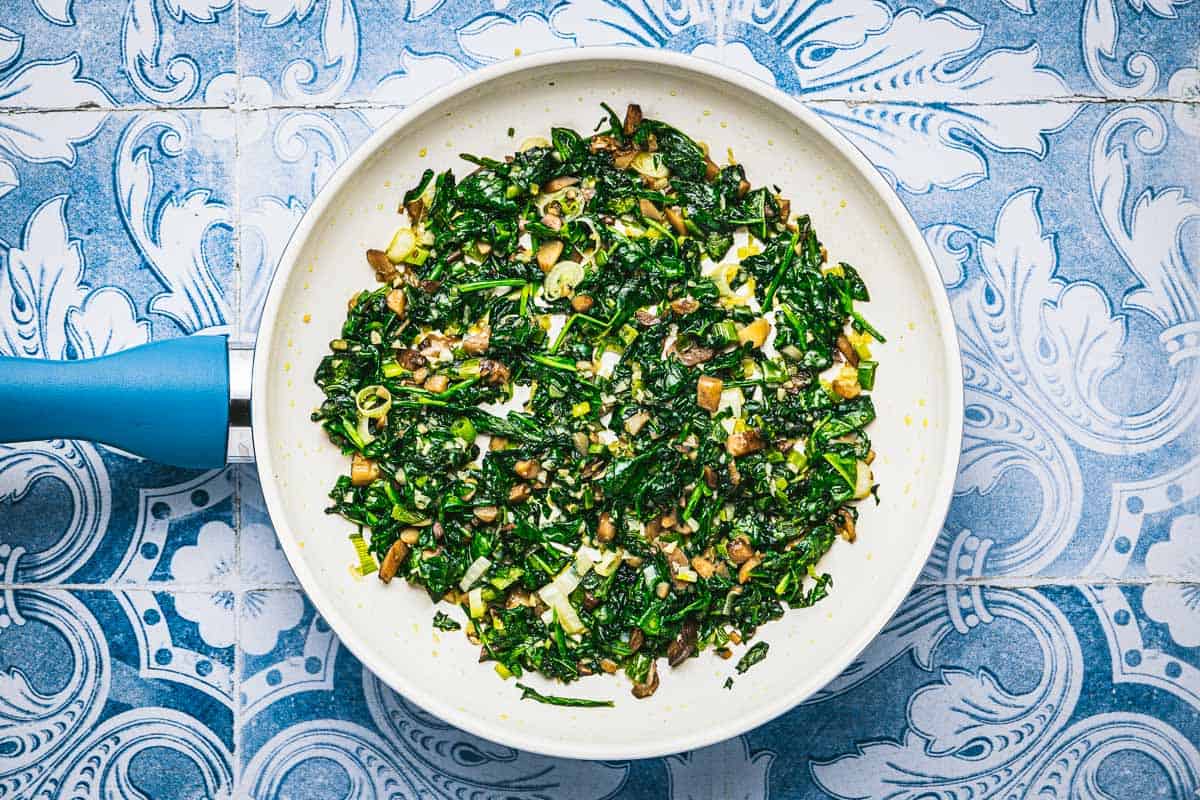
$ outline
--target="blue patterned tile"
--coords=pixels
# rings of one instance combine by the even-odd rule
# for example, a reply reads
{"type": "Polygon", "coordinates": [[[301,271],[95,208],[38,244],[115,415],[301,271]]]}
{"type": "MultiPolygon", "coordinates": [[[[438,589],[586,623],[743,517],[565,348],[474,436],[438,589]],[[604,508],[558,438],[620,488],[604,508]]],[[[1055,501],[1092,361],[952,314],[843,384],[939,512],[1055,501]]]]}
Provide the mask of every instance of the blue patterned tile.
{"type": "Polygon", "coordinates": [[[283,553],[271,523],[266,507],[257,470],[254,465],[240,465],[233,470],[237,473],[238,513],[240,537],[238,550],[240,582],[243,588],[250,589],[273,587],[297,587],[298,583],[283,553]]]}
{"type": "Polygon", "coordinates": [[[539,51],[578,46],[621,43],[715,55],[717,11],[709,0],[681,3],[670,0],[653,0],[643,3],[599,3],[575,0],[552,4],[518,0],[511,2],[417,0],[404,4],[344,0],[276,2],[272,0],[243,0],[241,7],[241,74],[253,77],[257,103],[312,104],[359,101],[401,106],[475,67],[539,51]],[[278,48],[285,47],[296,56],[282,61],[278,48]]]}
{"type": "Polygon", "coordinates": [[[3,591],[4,611],[0,618],[0,672],[6,677],[3,686],[4,710],[0,723],[5,742],[5,757],[0,763],[0,792],[6,797],[48,799],[64,797],[228,797],[232,791],[233,733],[229,691],[232,672],[232,647],[208,648],[176,613],[176,605],[189,603],[187,594],[22,589],[3,591]]]}
{"type": "Polygon", "coordinates": [[[0,175],[9,170],[13,180],[0,199],[0,269],[5,307],[13,292],[44,311],[34,319],[20,322],[6,314],[0,321],[0,352],[55,359],[92,356],[155,339],[233,324],[233,115],[226,110],[129,113],[97,111],[10,115],[0,130],[0,175]],[[57,287],[54,303],[43,302],[51,286],[57,287]],[[34,339],[37,344],[14,344],[19,339],[34,339]]]}
{"type": "Polygon", "coordinates": [[[270,278],[293,230],[319,190],[337,167],[369,134],[373,125],[388,119],[389,111],[307,110],[247,111],[239,115],[239,142],[241,157],[238,180],[241,202],[241,318],[243,335],[252,339],[257,329],[270,278]]]}
{"type": "MultiPolygon", "coordinates": [[[[1194,267],[1196,219],[1200,219],[1200,172],[1177,169],[1196,146],[1197,135],[1179,122],[1176,104],[1097,104],[1074,108],[1069,126],[1049,138],[1040,153],[987,154],[983,179],[962,190],[903,194],[941,266],[958,324],[966,371],[966,436],[955,502],[948,519],[943,556],[972,534],[985,544],[968,570],[933,562],[927,572],[939,579],[974,576],[1146,576],[1145,551],[1180,514],[1193,513],[1200,490],[1200,382],[1198,378],[1200,290],[1194,267]]],[[[1197,565],[1183,564],[1179,573],[1198,578],[1197,565]]]]}
{"type": "Polygon", "coordinates": [[[331,798],[378,789],[380,796],[771,798],[997,796],[1185,798],[1200,784],[1200,378],[1200,225],[1198,3],[1164,0],[894,2],[786,0],[407,0],[11,0],[0,25],[0,354],[64,359],[206,330],[253,337],[269,275],[291,231],[335,166],[393,112],[471,68],[541,50],[602,44],[668,48],[724,62],[796,94],[862,148],[899,190],[937,257],[955,312],[966,360],[967,434],[955,501],[922,585],[853,667],[813,701],[752,733],[695,753],[631,763],[583,763],[530,756],[462,734],[396,697],[343,648],[301,593],[271,530],[253,467],[203,473],[159,467],[92,444],[54,442],[0,447],[0,738],[19,744],[0,763],[0,797],[117,796],[331,798]],[[1041,575],[1070,585],[1001,589],[989,579],[1035,583],[1041,575]]]}
{"type": "Polygon", "coordinates": [[[1091,0],[1078,4],[1033,4],[1032,0],[897,3],[859,0],[830,4],[812,0],[728,0],[724,10],[722,59],[731,66],[809,98],[892,99],[904,106],[937,102],[979,103],[1083,96],[1121,98],[1194,97],[1197,65],[1194,49],[1174,47],[1172,43],[1194,35],[1200,22],[1200,7],[1175,0],[1091,0]]]}
{"type": "Polygon", "coordinates": [[[54,441],[46,443],[0,446],[0,545],[11,548],[9,577],[17,583],[126,584],[178,583],[208,585],[234,576],[234,558],[215,562],[210,570],[200,570],[190,558],[200,541],[205,548],[227,538],[231,557],[234,532],[232,471],[201,473],[170,468],[129,458],[90,443],[54,441]]]}
{"type": "Polygon", "coordinates": [[[10,0],[0,21],[0,85],[29,86],[28,90],[0,101],[0,107],[73,108],[88,103],[146,106],[220,104],[233,86],[235,63],[235,26],[231,0],[10,0]],[[64,92],[51,76],[51,64],[55,70],[73,69],[78,77],[92,84],[108,101],[76,91],[64,92]]]}
{"type": "Polygon", "coordinates": [[[1200,585],[1154,584],[1147,587],[1090,586],[1010,589],[987,586],[926,588],[915,591],[893,621],[851,668],[814,700],[748,734],[697,752],[644,762],[596,764],[516,754],[445,726],[386,689],[348,653],[309,610],[269,656],[248,660],[243,686],[255,686],[242,727],[243,791],[253,797],[343,796],[335,787],[370,786],[388,796],[450,797],[461,783],[478,781],[524,798],[530,777],[542,771],[541,797],[704,798],[757,797],[917,798],[924,791],[983,791],[998,797],[1066,797],[1065,788],[1089,780],[1122,796],[1183,798],[1200,786],[1200,660],[1195,651],[1200,639],[1200,585]],[[464,757],[443,756],[454,745],[464,757]]]}

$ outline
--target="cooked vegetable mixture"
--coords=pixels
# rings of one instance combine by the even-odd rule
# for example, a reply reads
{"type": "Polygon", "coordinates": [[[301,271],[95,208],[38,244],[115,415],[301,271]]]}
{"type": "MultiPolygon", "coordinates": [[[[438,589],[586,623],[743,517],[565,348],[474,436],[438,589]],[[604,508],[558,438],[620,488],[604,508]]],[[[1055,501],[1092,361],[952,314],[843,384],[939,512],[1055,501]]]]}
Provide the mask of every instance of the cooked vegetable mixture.
{"type": "MultiPolygon", "coordinates": [[[[753,187],[739,164],[717,165],[705,145],[630,105],[623,120],[611,111],[591,137],[558,127],[501,160],[463,155],[476,168],[464,177],[428,171],[403,199],[405,222],[385,249],[365,253],[381,286],[351,297],[346,322],[314,376],[327,398],[313,417],[353,461],[331,491],[331,511],[352,522],[361,570],[387,583],[399,576],[462,608],[465,633],[504,678],[534,671],[566,682],[598,672],[625,671],[640,699],[659,687],[659,658],[675,668],[708,647],[726,659],[765,622],[824,598],[832,580],[815,567],[837,538],[855,540],[856,502],[873,493],[872,449],[864,428],[874,419],[872,340],[884,341],[856,307],[869,293],[850,264],[830,264],[807,215],[796,216],[777,188],[753,187]]],[[[742,655],[738,673],[766,656],[765,642],[742,655]]],[[[562,705],[582,704],[525,689],[524,696],[562,705]]],[[[433,624],[448,632],[460,624],[440,611],[433,624]]]]}

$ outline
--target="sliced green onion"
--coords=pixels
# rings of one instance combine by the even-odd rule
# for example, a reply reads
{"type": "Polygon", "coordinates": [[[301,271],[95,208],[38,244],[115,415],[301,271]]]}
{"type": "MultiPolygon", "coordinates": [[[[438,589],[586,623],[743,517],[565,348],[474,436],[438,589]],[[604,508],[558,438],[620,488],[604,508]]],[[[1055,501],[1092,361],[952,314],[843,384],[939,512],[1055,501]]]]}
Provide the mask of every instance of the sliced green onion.
{"type": "Polygon", "coordinates": [[[585,416],[591,411],[591,404],[587,401],[583,401],[574,405],[573,405],[571,413],[574,418],[585,416]]]}
{"type": "Polygon", "coordinates": [[[451,426],[450,430],[456,437],[467,443],[472,443],[475,441],[477,432],[475,427],[469,418],[465,417],[460,417],[451,426]]]}
{"type": "Polygon", "coordinates": [[[371,418],[378,419],[386,417],[392,406],[392,396],[389,390],[381,385],[370,385],[359,391],[356,395],[356,408],[360,418],[371,418]]]}
{"type": "Polygon", "coordinates": [[[480,556],[467,569],[459,583],[460,588],[464,591],[469,590],[475,582],[485,574],[492,563],[489,558],[480,556]]]}
{"type": "Polygon", "coordinates": [[[643,151],[634,156],[630,164],[633,169],[642,175],[657,179],[670,177],[670,171],[660,154],[643,151]]]}
{"type": "Polygon", "coordinates": [[[396,231],[386,251],[388,259],[394,264],[405,262],[417,248],[418,244],[417,238],[412,229],[407,227],[402,227],[396,231]]]}
{"type": "Polygon", "coordinates": [[[713,326],[713,333],[718,336],[726,343],[733,343],[738,341],[738,333],[736,324],[731,320],[727,319],[713,326]]]}
{"type": "Polygon", "coordinates": [[[474,619],[479,619],[483,617],[486,611],[486,605],[483,599],[482,592],[482,588],[473,588],[468,593],[469,616],[474,619]]]}
{"type": "Polygon", "coordinates": [[[582,265],[577,262],[568,260],[558,262],[546,275],[543,284],[545,297],[552,300],[559,299],[568,295],[584,278],[584,270],[582,265]]]}
{"type": "Polygon", "coordinates": [[[378,568],[377,563],[369,551],[368,546],[361,533],[355,533],[348,536],[351,542],[359,559],[359,563],[356,570],[359,575],[364,576],[375,572],[378,568]]]}
{"type": "Polygon", "coordinates": [[[870,467],[863,460],[858,460],[855,465],[856,469],[855,473],[854,494],[854,499],[863,499],[870,493],[872,477],[870,467]]]}
{"type": "Polygon", "coordinates": [[[858,367],[858,382],[862,389],[869,391],[873,389],[874,385],[877,366],[877,362],[873,361],[860,361],[858,367]]]}
{"type": "Polygon", "coordinates": [[[623,555],[623,551],[619,550],[604,552],[593,568],[595,572],[603,577],[607,577],[613,574],[620,565],[623,555]]]}
{"type": "Polygon", "coordinates": [[[401,365],[395,362],[389,362],[382,365],[382,373],[385,378],[394,378],[400,376],[406,370],[401,365]]]}

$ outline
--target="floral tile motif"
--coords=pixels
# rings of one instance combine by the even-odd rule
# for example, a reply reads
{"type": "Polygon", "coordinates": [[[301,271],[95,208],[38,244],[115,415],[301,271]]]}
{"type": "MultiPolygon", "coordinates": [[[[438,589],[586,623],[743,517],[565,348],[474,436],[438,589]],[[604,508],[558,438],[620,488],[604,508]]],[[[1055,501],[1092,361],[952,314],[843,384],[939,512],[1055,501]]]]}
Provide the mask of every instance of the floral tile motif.
{"type": "Polygon", "coordinates": [[[416,0],[395,4],[342,0],[243,0],[241,7],[241,72],[263,88],[261,98],[290,106],[348,102],[403,105],[475,67],[541,51],[577,46],[619,43],[712,55],[715,49],[717,11],[712,0],[652,0],[635,3],[599,3],[574,0],[553,4],[523,0],[490,3],[483,0],[416,0]],[[293,57],[281,60],[278,54],[279,42],[287,42],[293,57]]]}
{"type": "Polygon", "coordinates": [[[235,24],[232,0],[10,0],[0,21],[0,87],[6,80],[15,93],[0,89],[0,107],[47,108],[74,108],[87,105],[162,106],[214,104],[235,68],[235,24]],[[65,92],[36,73],[49,69],[74,71],[77,78],[90,84],[103,100],[79,91],[65,92]]]}
{"type": "Polygon", "coordinates": [[[292,230],[336,166],[396,110],[471,69],[542,50],[608,44],[671,49],[722,62],[796,95],[862,149],[897,188],[936,257],[955,313],[965,360],[966,436],[955,501],[921,583],[877,640],[822,695],[758,730],[699,752],[632,763],[577,763],[516,752],[453,730],[388,690],[345,650],[304,597],[272,533],[253,466],[203,472],[162,468],[101,446],[67,441],[0,446],[0,797],[419,798],[810,798],[1020,796],[1192,797],[1200,786],[1200,255],[1200,54],[1200,3],[1171,0],[880,2],[873,0],[403,0],[10,0],[0,24],[0,355],[63,359],[91,357],[152,340],[209,331],[253,339],[270,275],[292,230]]]}
{"type": "Polygon", "coordinates": [[[4,609],[0,616],[0,663],[4,703],[0,724],[7,752],[0,764],[0,785],[5,796],[46,800],[63,797],[230,797],[233,784],[233,727],[229,698],[233,661],[232,647],[210,648],[175,611],[190,596],[184,593],[107,590],[73,591],[28,588],[3,590],[4,609]]]}
{"type": "Polygon", "coordinates": [[[1175,583],[1164,588],[1095,586],[1030,589],[931,587],[916,590],[889,626],[850,669],[816,699],[751,733],[700,751],[646,762],[594,763],[540,758],[481,741],[440,723],[387,689],[337,642],[319,619],[306,609],[300,624],[281,634],[275,651],[246,661],[246,712],[241,730],[243,792],[252,797],[301,796],[305,780],[329,788],[330,796],[344,796],[350,786],[392,797],[452,797],[460,786],[478,781],[505,788],[505,797],[837,798],[914,797],[935,786],[951,794],[987,787],[1002,797],[1048,796],[1092,780],[1102,789],[1139,792],[1131,796],[1184,798],[1200,786],[1200,757],[1194,735],[1200,730],[1200,661],[1193,650],[1200,632],[1200,586],[1175,583]]]}
{"type": "MultiPolygon", "coordinates": [[[[367,137],[375,125],[389,118],[395,111],[309,109],[281,110],[243,111],[238,117],[241,158],[239,175],[241,235],[241,336],[252,341],[257,330],[272,273],[294,229],[315,196],[341,162],[367,137]]],[[[262,100],[271,96],[264,92],[262,100]]]]}
{"type": "Polygon", "coordinates": [[[6,580],[16,583],[142,585],[166,583],[209,585],[225,574],[200,575],[184,566],[187,549],[214,528],[232,532],[234,524],[232,471],[200,472],[175,469],[126,457],[97,444],[58,441],[0,447],[0,547],[8,547],[6,580]]]}
{"type": "Polygon", "coordinates": [[[829,4],[812,0],[727,0],[722,10],[723,61],[806,99],[896,99],[903,106],[934,102],[981,103],[1085,96],[1115,98],[1185,97],[1194,88],[1195,52],[1173,45],[1200,24],[1200,8],[1178,0],[1088,0],[1075,4],[1036,4],[1030,0],[901,3],[858,0],[829,4]]]}

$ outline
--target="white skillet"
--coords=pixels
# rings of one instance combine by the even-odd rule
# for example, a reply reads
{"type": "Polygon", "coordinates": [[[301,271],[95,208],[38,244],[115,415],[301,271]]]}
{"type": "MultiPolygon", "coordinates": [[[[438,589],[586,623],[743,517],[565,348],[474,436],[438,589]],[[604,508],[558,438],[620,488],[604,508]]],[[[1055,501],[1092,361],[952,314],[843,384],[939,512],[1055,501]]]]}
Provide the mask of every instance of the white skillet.
{"type": "MultiPolygon", "coordinates": [[[[955,328],[939,274],[917,228],[891,189],[865,158],[826,123],[785,94],[713,63],[665,52],[618,47],[538,54],[481,70],[425,98],[382,127],[337,171],[298,226],[273,278],[254,355],[251,411],[254,447],[266,502],[283,549],[313,604],[355,656],[398,692],[447,722],[512,747],[566,757],[601,759],[645,758],[699,747],[742,733],[788,710],[832,680],[880,631],[913,585],[937,537],[951,496],[960,446],[963,403],[955,328]],[[871,426],[880,504],[862,503],[856,544],[837,543],[819,565],[834,576],[829,598],[760,628],[759,638],[770,643],[770,656],[724,689],[735,662],[708,654],[662,673],[660,690],[647,700],[633,699],[626,679],[599,675],[564,688],[529,675],[524,679],[542,692],[615,699],[616,708],[572,709],[521,701],[512,683],[502,681],[461,633],[432,630],[433,607],[423,589],[354,574],[349,524],[323,512],[330,486],[349,465],[308,416],[323,398],[310,376],[341,328],[348,296],[374,283],[363,252],[388,242],[398,222],[398,201],[425,168],[471,171],[458,152],[503,156],[524,139],[559,125],[591,132],[604,100],[618,110],[630,101],[708,144],[719,162],[730,149],[755,183],[777,184],[797,212],[809,214],[832,259],[853,263],[862,273],[873,297],[866,314],[889,340],[873,348],[880,363],[874,396],[880,417],[871,426]]],[[[190,466],[219,466],[229,455],[225,426],[245,423],[245,353],[235,354],[232,376],[224,341],[214,336],[154,343],[98,360],[70,363],[0,358],[0,442],[45,438],[92,438],[159,460],[190,466]]]]}

